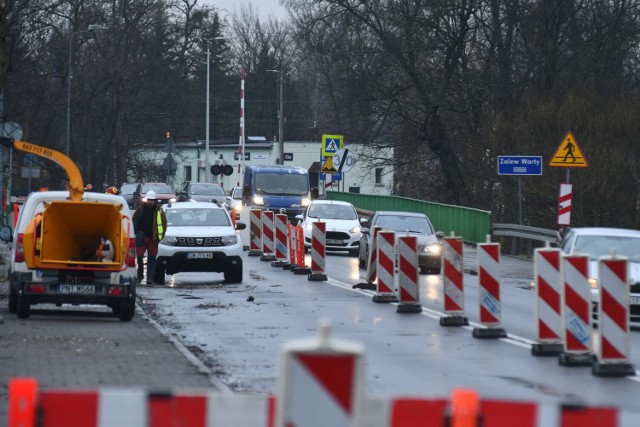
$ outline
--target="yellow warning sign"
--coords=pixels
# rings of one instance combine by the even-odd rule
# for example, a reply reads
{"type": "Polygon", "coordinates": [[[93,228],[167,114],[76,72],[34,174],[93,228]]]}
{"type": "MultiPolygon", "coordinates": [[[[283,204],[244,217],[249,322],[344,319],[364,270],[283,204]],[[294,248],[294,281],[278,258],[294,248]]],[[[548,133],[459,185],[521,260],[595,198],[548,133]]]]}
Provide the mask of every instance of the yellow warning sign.
{"type": "Polygon", "coordinates": [[[334,166],[333,164],[332,157],[327,157],[327,158],[321,169],[321,172],[328,173],[336,173],[337,171],[334,166]]]}
{"type": "Polygon", "coordinates": [[[556,152],[550,161],[549,166],[554,167],[577,167],[584,168],[588,166],[587,161],[578,144],[577,141],[571,131],[569,131],[556,151],[556,152]]]}

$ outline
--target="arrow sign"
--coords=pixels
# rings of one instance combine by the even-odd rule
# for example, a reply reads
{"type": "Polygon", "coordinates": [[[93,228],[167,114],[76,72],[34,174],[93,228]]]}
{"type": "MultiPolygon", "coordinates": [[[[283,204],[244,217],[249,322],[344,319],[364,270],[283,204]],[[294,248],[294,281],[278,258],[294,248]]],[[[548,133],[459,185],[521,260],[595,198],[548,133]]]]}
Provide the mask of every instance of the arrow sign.
{"type": "Polygon", "coordinates": [[[351,170],[356,162],[356,158],[352,151],[348,149],[339,149],[334,153],[333,158],[333,165],[335,169],[339,172],[347,172],[351,170]]]}

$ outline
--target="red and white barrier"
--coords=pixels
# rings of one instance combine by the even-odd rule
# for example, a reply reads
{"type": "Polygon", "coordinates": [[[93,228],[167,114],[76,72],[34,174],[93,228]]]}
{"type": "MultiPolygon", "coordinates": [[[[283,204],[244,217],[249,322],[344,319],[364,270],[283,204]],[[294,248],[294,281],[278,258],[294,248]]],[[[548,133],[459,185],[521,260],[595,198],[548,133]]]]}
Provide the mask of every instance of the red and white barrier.
{"type": "Polygon", "coordinates": [[[250,247],[248,253],[249,256],[258,256],[262,255],[262,230],[262,210],[258,209],[250,209],[250,247]]]}
{"type": "Polygon", "coordinates": [[[263,261],[271,261],[275,260],[274,249],[274,215],[275,215],[273,211],[263,211],[262,216],[262,254],[259,258],[263,261]]]}
{"type": "Polygon", "coordinates": [[[311,269],[306,265],[305,258],[304,233],[302,226],[296,226],[291,229],[294,235],[293,241],[295,246],[295,265],[292,265],[291,270],[294,274],[311,274],[311,269]]]}
{"type": "Polygon", "coordinates": [[[563,225],[567,226],[570,225],[570,220],[572,208],[572,184],[561,183],[559,193],[558,216],[558,225],[563,225]]]}
{"type": "Polygon", "coordinates": [[[478,244],[478,296],[480,311],[480,321],[486,328],[474,328],[473,333],[473,338],[505,338],[507,335],[504,329],[500,328],[502,309],[501,311],[500,280],[501,276],[500,269],[500,245],[497,243],[490,243],[490,236],[487,236],[487,243],[478,244]]]}
{"type": "Polygon", "coordinates": [[[290,265],[287,260],[288,258],[288,219],[286,214],[276,214],[274,218],[275,230],[275,261],[271,263],[272,266],[277,267],[285,267],[285,265],[290,265]]]}
{"type": "Polygon", "coordinates": [[[589,259],[588,255],[572,254],[562,256],[561,270],[563,283],[562,294],[563,316],[562,320],[563,330],[564,351],[559,356],[559,364],[565,366],[591,366],[593,361],[591,338],[592,334],[591,321],[591,299],[590,286],[588,280],[588,271],[589,259]]]}
{"type": "Polygon", "coordinates": [[[318,337],[310,340],[294,341],[283,346],[281,360],[281,369],[278,381],[278,395],[276,427],[294,427],[317,426],[348,427],[356,426],[362,410],[364,367],[364,349],[359,343],[331,340],[328,322],[322,322],[318,337]]]}
{"type": "Polygon", "coordinates": [[[322,222],[314,222],[312,225],[311,259],[311,272],[308,276],[308,280],[313,281],[326,281],[327,277],[325,273],[326,243],[326,223],[322,222]]]}
{"type": "Polygon", "coordinates": [[[532,354],[536,356],[556,356],[563,350],[562,337],[562,325],[561,292],[562,280],[560,268],[561,249],[547,247],[535,249],[534,258],[535,287],[536,295],[536,314],[537,336],[538,343],[532,346],[532,354]]]}
{"type": "Polygon", "coordinates": [[[613,255],[609,257],[604,257],[598,260],[598,277],[600,288],[599,319],[600,343],[597,353],[597,360],[593,366],[592,373],[597,376],[635,376],[635,368],[630,362],[629,323],[629,263],[628,258],[613,255]]]}
{"type": "Polygon", "coordinates": [[[422,312],[422,307],[420,302],[419,287],[419,275],[417,245],[417,236],[402,235],[397,238],[398,254],[398,298],[397,313],[418,313],[422,312]]]}
{"type": "Polygon", "coordinates": [[[377,287],[375,283],[377,279],[377,242],[378,234],[380,231],[380,227],[376,226],[369,229],[369,251],[367,255],[366,281],[357,284],[352,287],[359,288],[377,291],[377,287]]]}
{"type": "Polygon", "coordinates": [[[373,302],[382,303],[396,302],[397,298],[395,294],[395,268],[396,264],[395,259],[395,232],[391,231],[379,231],[376,238],[377,246],[377,274],[376,295],[373,296],[373,302]]]}
{"type": "Polygon", "coordinates": [[[452,237],[445,237],[444,240],[442,269],[443,275],[444,305],[444,312],[447,316],[440,318],[440,326],[461,326],[468,325],[468,320],[464,315],[464,288],[463,279],[464,275],[463,240],[461,237],[455,237],[452,232],[452,237]]]}

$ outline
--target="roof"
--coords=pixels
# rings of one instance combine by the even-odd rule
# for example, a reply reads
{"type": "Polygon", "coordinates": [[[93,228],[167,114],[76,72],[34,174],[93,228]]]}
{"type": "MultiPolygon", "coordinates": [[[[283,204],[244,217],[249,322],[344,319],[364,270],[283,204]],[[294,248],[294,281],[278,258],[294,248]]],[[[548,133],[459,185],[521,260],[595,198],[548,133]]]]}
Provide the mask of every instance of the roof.
{"type": "Polygon", "coordinates": [[[414,212],[398,211],[376,211],[375,214],[389,216],[410,216],[423,217],[427,215],[423,213],[414,212]]]}
{"type": "Polygon", "coordinates": [[[311,204],[318,204],[337,205],[353,206],[353,204],[349,202],[336,200],[320,199],[316,199],[311,202],[311,204]]]}
{"type": "Polygon", "coordinates": [[[640,230],[618,228],[602,227],[583,227],[581,228],[572,228],[571,232],[579,236],[581,235],[598,236],[615,236],[640,237],[640,230]]]}
{"type": "Polygon", "coordinates": [[[166,209],[223,209],[225,208],[220,204],[208,202],[176,202],[166,207],[166,209]]]}

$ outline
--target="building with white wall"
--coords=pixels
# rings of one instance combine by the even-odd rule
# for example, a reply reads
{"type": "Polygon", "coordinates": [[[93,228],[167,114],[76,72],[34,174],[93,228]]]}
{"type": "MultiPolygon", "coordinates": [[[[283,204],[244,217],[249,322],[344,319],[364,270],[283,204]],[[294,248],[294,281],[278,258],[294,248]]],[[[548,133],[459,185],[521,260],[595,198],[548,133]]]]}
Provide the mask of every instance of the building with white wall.
{"type": "MultiPolygon", "coordinates": [[[[226,190],[242,183],[242,169],[244,165],[277,164],[279,143],[260,138],[247,137],[245,144],[245,157],[244,162],[238,157],[238,144],[221,141],[209,141],[209,165],[231,165],[234,172],[230,175],[213,175],[205,169],[205,149],[206,145],[204,141],[177,142],[173,153],[161,150],[157,145],[146,147],[135,155],[146,159],[159,166],[169,164],[167,158],[170,153],[175,172],[167,178],[167,182],[173,186],[176,191],[182,188],[185,182],[190,181],[205,182],[209,173],[212,182],[219,182],[226,190]]],[[[312,187],[317,186],[321,194],[327,191],[341,191],[380,195],[391,195],[393,188],[393,171],[391,165],[387,166],[372,167],[357,159],[359,158],[372,157],[368,151],[373,149],[362,144],[345,144],[344,148],[350,149],[356,155],[356,163],[350,171],[343,172],[339,181],[334,174],[325,174],[321,172],[321,143],[305,141],[284,141],[284,165],[298,166],[309,169],[312,181],[312,187]]],[[[390,151],[386,156],[393,156],[390,151]]],[[[381,154],[376,152],[377,158],[381,154]]]]}

